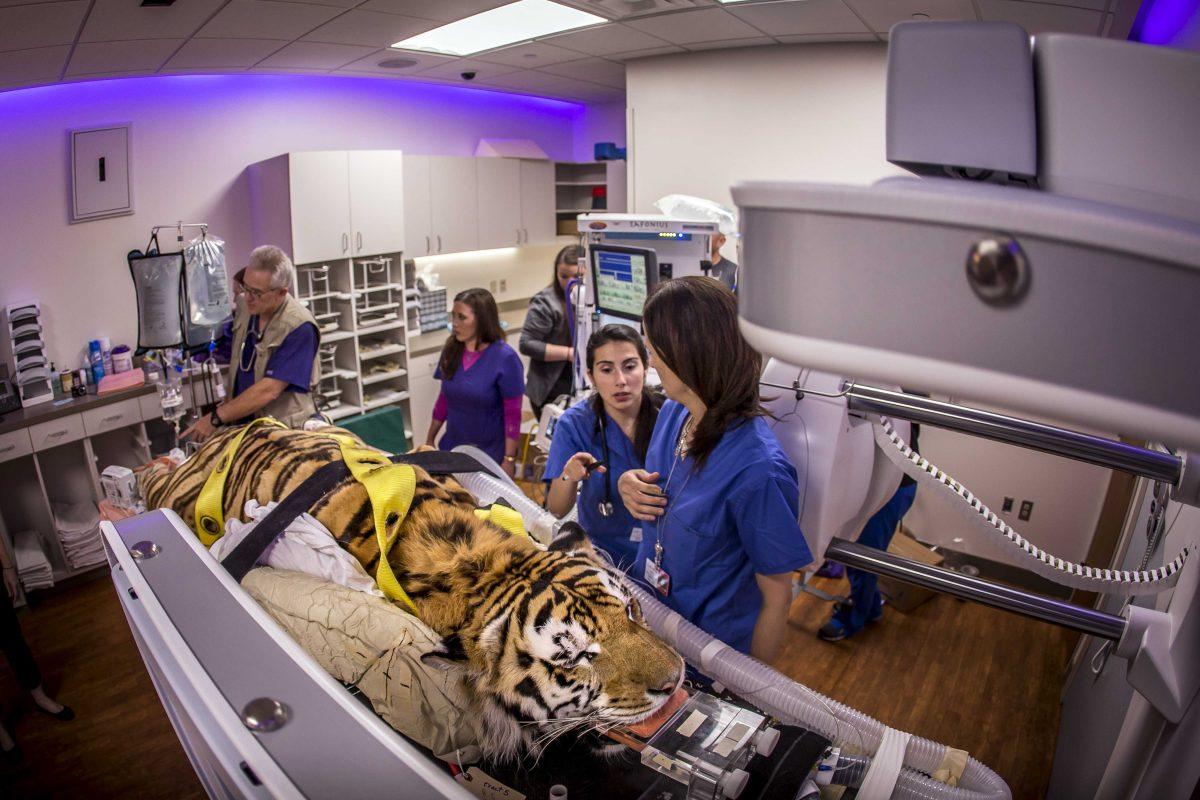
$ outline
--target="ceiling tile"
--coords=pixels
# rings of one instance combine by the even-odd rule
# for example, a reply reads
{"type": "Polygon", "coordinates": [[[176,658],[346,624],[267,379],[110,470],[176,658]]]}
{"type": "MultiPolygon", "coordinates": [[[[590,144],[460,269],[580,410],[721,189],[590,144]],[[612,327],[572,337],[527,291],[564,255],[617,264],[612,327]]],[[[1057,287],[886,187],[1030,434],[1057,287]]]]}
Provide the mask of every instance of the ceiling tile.
{"type": "Polygon", "coordinates": [[[895,23],[912,19],[914,14],[923,14],[928,16],[922,18],[942,21],[953,20],[978,20],[971,0],[844,0],[862,18],[873,31],[886,34],[895,23]]]}
{"type": "Polygon", "coordinates": [[[876,34],[869,33],[828,33],[804,35],[781,36],[777,38],[780,43],[787,44],[798,44],[832,42],[880,42],[876,34]]]}
{"type": "Polygon", "coordinates": [[[246,72],[246,67],[190,67],[186,68],[174,67],[169,64],[161,68],[157,74],[242,74],[246,72]]]}
{"type": "Polygon", "coordinates": [[[232,0],[195,35],[201,38],[240,38],[292,40],[301,36],[342,12],[338,8],[326,6],[275,0],[232,0]]]}
{"type": "Polygon", "coordinates": [[[432,54],[403,51],[384,48],[346,65],[339,71],[391,76],[395,77],[417,73],[431,67],[452,62],[457,60],[451,57],[432,54]],[[417,62],[413,66],[397,69],[378,66],[379,62],[398,58],[409,59],[417,62]]]}
{"type": "Polygon", "coordinates": [[[678,12],[647,18],[632,20],[624,24],[672,43],[687,45],[692,43],[719,41],[742,38],[754,38],[763,36],[762,32],[721,8],[710,8],[690,11],[678,12]]]}
{"type": "Polygon", "coordinates": [[[775,40],[769,37],[751,38],[727,40],[708,42],[688,43],[687,48],[692,51],[698,51],[724,49],[743,47],[771,45],[775,44],[775,40]]]}
{"type": "Polygon", "coordinates": [[[456,21],[513,2],[513,0],[369,0],[358,8],[365,10],[397,14],[445,22],[456,21]]]}
{"type": "Polygon", "coordinates": [[[301,2],[319,5],[323,5],[345,9],[356,7],[361,3],[361,0],[280,0],[283,2],[301,2]]]}
{"type": "Polygon", "coordinates": [[[1014,0],[979,0],[984,20],[1001,20],[1015,22],[1020,25],[1031,35],[1054,32],[1097,35],[1103,22],[1104,13],[1098,11],[1014,0]]]}
{"type": "Polygon", "coordinates": [[[285,75],[292,74],[328,74],[331,70],[318,68],[300,68],[292,67],[286,68],[264,67],[254,67],[245,71],[249,73],[256,73],[279,74],[285,75]]]}
{"type": "Polygon", "coordinates": [[[542,72],[600,84],[619,89],[625,89],[625,69],[623,64],[616,63],[599,58],[588,58],[580,60],[562,63],[541,68],[542,72]]]}
{"type": "Polygon", "coordinates": [[[467,85],[472,83],[463,80],[461,76],[462,72],[474,72],[477,76],[471,80],[477,83],[486,82],[492,78],[518,71],[515,67],[484,62],[474,59],[461,58],[432,67],[424,69],[419,73],[420,79],[437,78],[453,81],[467,85]]]}
{"type": "Polygon", "coordinates": [[[67,75],[79,75],[105,72],[128,71],[153,71],[158,69],[185,40],[181,39],[150,39],[122,42],[94,42],[77,44],[67,69],[67,75]]]}
{"type": "Polygon", "coordinates": [[[569,50],[539,41],[533,41],[475,55],[476,60],[525,68],[536,68],[561,62],[580,59],[580,52],[573,50],[569,50]]]}
{"type": "Polygon", "coordinates": [[[58,79],[70,51],[70,45],[66,45],[9,52],[0,52],[0,82],[9,84],[41,81],[58,79]]]}
{"type": "Polygon", "coordinates": [[[638,30],[615,23],[609,23],[584,30],[548,37],[544,41],[553,45],[591,55],[604,55],[658,47],[671,43],[638,30]]]}
{"type": "Polygon", "coordinates": [[[73,43],[88,6],[87,0],[75,0],[71,2],[58,2],[0,8],[0,51],[21,50],[73,43]]]}
{"type": "Polygon", "coordinates": [[[1104,11],[1108,8],[1109,4],[1108,0],[1039,0],[1039,2],[1054,5],[1058,5],[1087,8],[1099,11],[1104,11]]]}
{"type": "Polygon", "coordinates": [[[255,66],[278,68],[288,68],[293,67],[329,70],[338,68],[374,52],[376,48],[361,46],[301,41],[289,44],[271,55],[255,66]]]}
{"type": "Polygon", "coordinates": [[[860,33],[869,31],[865,24],[840,0],[805,0],[801,2],[779,2],[729,7],[727,12],[749,23],[770,36],[807,35],[823,33],[860,33]]]}
{"type": "Polygon", "coordinates": [[[192,35],[208,18],[224,4],[226,0],[189,0],[162,7],[142,7],[139,0],[95,0],[79,41],[112,41],[157,38],[185,38],[192,35]]]}
{"type": "Polygon", "coordinates": [[[611,88],[544,73],[529,71],[519,71],[489,82],[490,86],[546,96],[573,99],[580,99],[586,96],[606,94],[616,91],[611,88]]]}
{"type": "Polygon", "coordinates": [[[438,26],[436,22],[420,19],[360,10],[355,9],[345,13],[304,36],[303,40],[346,44],[367,45],[377,47],[385,47],[417,34],[438,26]]]}
{"type": "Polygon", "coordinates": [[[651,48],[644,50],[638,50],[608,55],[605,58],[624,62],[636,59],[662,55],[681,53],[687,52],[684,48],[673,45],[666,45],[662,47],[651,48]]]}
{"type": "Polygon", "coordinates": [[[286,44],[282,41],[254,39],[191,39],[171,59],[164,67],[164,72],[168,69],[199,69],[224,67],[239,68],[253,66],[286,44]]]}

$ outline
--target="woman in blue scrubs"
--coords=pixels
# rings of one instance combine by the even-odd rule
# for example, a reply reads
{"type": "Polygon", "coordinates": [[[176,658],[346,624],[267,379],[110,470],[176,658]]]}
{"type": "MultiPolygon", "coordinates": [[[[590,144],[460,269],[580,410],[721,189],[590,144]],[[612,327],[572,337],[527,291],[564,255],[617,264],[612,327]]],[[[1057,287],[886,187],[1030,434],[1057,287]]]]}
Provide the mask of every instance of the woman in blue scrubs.
{"type": "Polygon", "coordinates": [[[630,326],[615,324],[602,327],[591,335],[586,346],[587,373],[596,392],[586,401],[575,404],[562,415],[556,425],[544,474],[548,486],[547,509],[561,518],[579,501],[578,519],[594,545],[608,553],[615,565],[628,572],[634,565],[643,530],[622,503],[616,489],[616,480],[627,471],[642,468],[662,399],[645,386],[644,378],[649,356],[639,334],[630,326]]]}
{"type": "Polygon", "coordinates": [[[642,315],[652,361],[669,400],[661,410],[647,453],[645,468],[628,471],[619,480],[620,495],[632,516],[644,524],[634,575],[645,580],[669,607],[730,646],[770,663],[782,642],[791,601],[791,573],[813,561],[798,524],[799,487],[796,472],[767,423],[759,398],[760,357],[739,332],[735,295],[712,278],[686,277],[665,282],[646,302],[642,315]]]}

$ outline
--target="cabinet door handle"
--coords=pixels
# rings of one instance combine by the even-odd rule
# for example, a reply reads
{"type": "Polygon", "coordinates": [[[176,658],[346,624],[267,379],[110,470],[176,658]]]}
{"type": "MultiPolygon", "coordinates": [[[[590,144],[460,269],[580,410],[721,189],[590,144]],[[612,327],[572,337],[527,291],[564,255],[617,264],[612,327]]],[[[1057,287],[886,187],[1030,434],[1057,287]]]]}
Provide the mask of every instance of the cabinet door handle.
{"type": "Polygon", "coordinates": [[[357,247],[358,251],[361,252],[363,248],[363,241],[361,231],[356,233],[357,247]]]}
{"type": "Polygon", "coordinates": [[[529,236],[526,228],[521,228],[524,233],[524,234],[525,240],[524,238],[525,243],[529,243],[529,236]]]}
{"type": "Polygon", "coordinates": [[[59,438],[67,434],[67,430],[61,430],[48,434],[47,439],[54,439],[59,438]]]}
{"type": "Polygon", "coordinates": [[[106,423],[105,424],[114,422],[119,421],[123,418],[123,414],[117,414],[119,415],[110,416],[102,419],[102,423],[106,423]]]}
{"type": "Polygon", "coordinates": [[[342,233],[342,252],[347,252],[349,248],[349,237],[348,233],[342,233]]]}
{"type": "Polygon", "coordinates": [[[521,244],[521,231],[518,227],[518,229],[516,229],[516,242],[518,245],[521,244]]]}
{"type": "Polygon", "coordinates": [[[437,238],[437,252],[441,254],[442,248],[442,241],[439,233],[436,238],[437,238]]]}
{"type": "Polygon", "coordinates": [[[10,444],[0,449],[0,454],[6,453],[11,451],[16,448],[16,444],[10,444]]]}
{"type": "Polygon", "coordinates": [[[426,254],[429,254],[431,245],[430,236],[426,235],[425,238],[426,248],[426,254]]]}

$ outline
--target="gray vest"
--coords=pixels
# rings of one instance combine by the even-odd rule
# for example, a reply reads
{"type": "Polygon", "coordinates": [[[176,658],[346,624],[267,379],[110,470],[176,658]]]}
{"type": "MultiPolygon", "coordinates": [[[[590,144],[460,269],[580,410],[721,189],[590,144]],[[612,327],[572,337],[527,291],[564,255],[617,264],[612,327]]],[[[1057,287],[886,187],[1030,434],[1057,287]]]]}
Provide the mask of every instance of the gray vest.
{"type": "MultiPolygon", "coordinates": [[[[283,342],[287,335],[304,323],[316,324],[314,316],[289,293],[263,330],[257,345],[253,375],[256,383],[262,379],[271,357],[283,342]]],[[[292,428],[298,428],[316,412],[316,406],[311,394],[285,390],[280,396],[257,412],[254,417],[271,416],[292,428]]],[[[239,307],[240,314],[235,315],[230,366],[226,378],[226,394],[232,398],[236,381],[236,377],[248,332],[251,316],[239,307]]],[[[309,384],[319,375],[319,357],[315,354],[309,384]]]]}

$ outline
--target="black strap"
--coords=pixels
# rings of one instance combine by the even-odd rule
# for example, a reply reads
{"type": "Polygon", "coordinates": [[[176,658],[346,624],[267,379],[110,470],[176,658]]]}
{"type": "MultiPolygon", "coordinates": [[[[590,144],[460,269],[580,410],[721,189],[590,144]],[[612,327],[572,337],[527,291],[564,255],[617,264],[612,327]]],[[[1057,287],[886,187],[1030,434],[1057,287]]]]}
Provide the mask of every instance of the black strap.
{"type": "MultiPolygon", "coordinates": [[[[349,476],[350,472],[344,461],[338,460],[321,467],[274,507],[221,562],[230,575],[239,583],[256,564],[261,556],[290,523],[308,510],[349,476]]],[[[389,458],[394,463],[404,463],[419,467],[433,475],[476,472],[490,472],[473,457],[463,453],[435,451],[394,455],[389,458]]]]}

